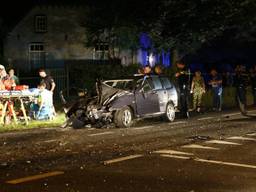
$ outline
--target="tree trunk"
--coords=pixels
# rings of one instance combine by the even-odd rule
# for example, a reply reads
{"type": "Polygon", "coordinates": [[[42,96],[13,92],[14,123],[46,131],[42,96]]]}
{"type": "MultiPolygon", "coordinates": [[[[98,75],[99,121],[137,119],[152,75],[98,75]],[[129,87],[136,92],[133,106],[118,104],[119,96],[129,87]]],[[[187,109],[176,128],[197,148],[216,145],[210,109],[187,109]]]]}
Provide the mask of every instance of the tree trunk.
{"type": "Polygon", "coordinates": [[[131,49],[131,64],[134,64],[134,54],[135,50],[133,49],[131,49]]]}
{"type": "Polygon", "coordinates": [[[172,65],[170,66],[174,67],[172,68],[176,70],[176,63],[179,59],[179,53],[177,49],[173,49],[171,52],[171,63],[172,65]]]}

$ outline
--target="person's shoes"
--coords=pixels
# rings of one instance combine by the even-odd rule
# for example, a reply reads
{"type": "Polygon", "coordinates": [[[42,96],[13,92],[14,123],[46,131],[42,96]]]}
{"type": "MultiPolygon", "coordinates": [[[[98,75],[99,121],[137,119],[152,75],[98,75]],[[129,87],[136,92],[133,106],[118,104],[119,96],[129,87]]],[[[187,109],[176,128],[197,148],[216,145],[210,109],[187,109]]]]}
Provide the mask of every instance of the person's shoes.
{"type": "Polygon", "coordinates": [[[186,113],[182,113],[180,117],[182,118],[186,118],[184,119],[189,118],[189,113],[188,112],[186,113]]]}

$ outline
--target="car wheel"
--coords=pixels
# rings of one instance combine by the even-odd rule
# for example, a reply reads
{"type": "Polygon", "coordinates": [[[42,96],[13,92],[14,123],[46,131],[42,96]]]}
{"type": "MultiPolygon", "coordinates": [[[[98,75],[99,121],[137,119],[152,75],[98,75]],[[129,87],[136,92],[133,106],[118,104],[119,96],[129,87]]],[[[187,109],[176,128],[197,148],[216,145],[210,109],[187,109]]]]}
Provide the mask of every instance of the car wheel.
{"type": "Polygon", "coordinates": [[[83,119],[84,113],[83,115],[83,111],[82,109],[78,109],[75,111],[76,112],[72,114],[67,121],[71,126],[72,127],[75,129],[79,129],[84,127],[85,125],[85,123],[83,119]]]}
{"type": "Polygon", "coordinates": [[[132,110],[128,107],[125,107],[120,110],[116,111],[114,118],[114,121],[117,127],[126,127],[124,128],[130,127],[133,123],[133,114],[132,110]]]}
{"type": "Polygon", "coordinates": [[[166,114],[165,114],[168,121],[173,122],[175,118],[175,109],[173,104],[172,103],[168,103],[166,107],[166,114]]]}
{"type": "Polygon", "coordinates": [[[77,118],[73,118],[75,119],[72,119],[71,126],[75,129],[79,129],[84,127],[85,123],[77,118]]]}

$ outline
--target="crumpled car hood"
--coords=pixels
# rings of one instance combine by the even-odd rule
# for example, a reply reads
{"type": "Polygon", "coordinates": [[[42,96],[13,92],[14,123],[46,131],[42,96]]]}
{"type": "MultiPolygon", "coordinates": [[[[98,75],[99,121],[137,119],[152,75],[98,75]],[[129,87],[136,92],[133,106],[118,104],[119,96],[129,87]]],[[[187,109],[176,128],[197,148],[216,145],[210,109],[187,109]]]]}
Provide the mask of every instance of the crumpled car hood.
{"type": "Polygon", "coordinates": [[[107,85],[101,82],[98,82],[96,88],[97,86],[98,102],[101,105],[105,105],[109,102],[108,101],[112,100],[113,97],[120,96],[127,93],[127,91],[119,89],[114,88],[107,85]]]}
{"type": "MultiPolygon", "coordinates": [[[[88,124],[95,124],[99,127],[113,123],[113,115],[108,109],[111,105],[112,101],[121,96],[131,93],[130,91],[114,88],[104,83],[105,82],[97,81],[96,84],[96,88],[97,96],[90,97],[87,95],[78,99],[71,103],[64,102],[64,110],[66,114],[67,119],[63,127],[70,126],[74,128],[80,128],[88,124]]],[[[66,99],[62,98],[64,101],[66,99]]]]}

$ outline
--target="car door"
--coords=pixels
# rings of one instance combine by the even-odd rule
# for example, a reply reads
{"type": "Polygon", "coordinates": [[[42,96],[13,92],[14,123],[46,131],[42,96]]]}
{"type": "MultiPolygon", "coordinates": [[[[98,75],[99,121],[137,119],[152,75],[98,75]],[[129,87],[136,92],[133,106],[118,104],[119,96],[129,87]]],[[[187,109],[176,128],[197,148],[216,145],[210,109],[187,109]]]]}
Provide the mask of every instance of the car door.
{"type": "Polygon", "coordinates": [[[166,110],[166,105],[168,102],[168,93],[164,86],[163,85],[161,81],[159,76],[153,76],[151,77],[154,88],[155,91],[157,92],[159,105],[159,112],[165,112],[166,110]]]}
{"type": "Polygon", "coordinates": [[[151,114],[159,112],[159,108],[158,95],[156,91],[152,88],[148,81],[148,79],[145,79],[141,81],[141,85],[139,86],[135,92],[136,107],[137,113],[137,114],[142,116],[151,114]]]}
{"type": "Polygon", "coordinates": [[[168,78],[169,77],[160,77],[160,79],[164,88],[167,92],[168,99],[168,103],[170,101],[175,105],[173,106],[177,106],[178,101],[178,97],[177,92],[174,86],[170,81],[168,78]]]}

